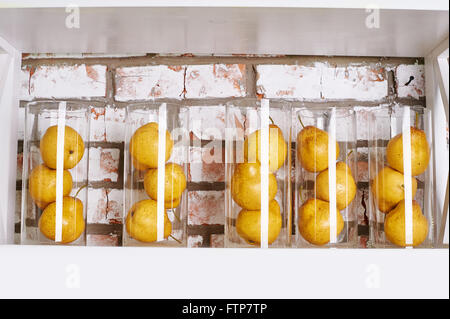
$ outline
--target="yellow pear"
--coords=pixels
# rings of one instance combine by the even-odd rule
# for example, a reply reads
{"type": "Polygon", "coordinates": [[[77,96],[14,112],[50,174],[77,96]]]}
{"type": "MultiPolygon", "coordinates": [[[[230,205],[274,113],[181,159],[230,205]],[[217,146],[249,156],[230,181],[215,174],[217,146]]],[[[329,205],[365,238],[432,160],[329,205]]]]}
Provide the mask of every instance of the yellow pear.
{"type": "MultiPolygon", "coordinates": [[[[177,199],[179,199],[186,188],[187,183],[183,168],[179,165],[174,163],[168,163],[165,167],[165,176],[164,191],[165,189],[164,200],[166,202],[171,202],[177,199]]],[[[158,169],[151,169],[145,174],[144,181],[144,187],[146,192],[152,199],[157,200],[158,174],[158,169]]]]}
{"type": "MultiPolygon", "coordinates": [[[[318,199],[309,199],[300,207],[298,225],[300,233],[305,240],[314,245],[324,245],[330,242],[330,221],[329,223],[330,212],[329,208],[330,204],[328,202],[318,199]]],[[[343,229],[344,225],[343,217],[342,216],[338,209],[336,211],[336,234],[339,235],[343,229]]]]}
{"type": "MultiPolygon", "coordinates": [[[[62,238],[61,243],[69,243],[78,239],[83,233],[85,229],[85,222],[83,214],[83,203],[78,199],[68,196],[63,198],[62,227],[62,238]]],[[[56,201],[48,205],[43,212],[39,220],[38,225],[41,232],[44,236],[51,240],[55,240],[56,210],[56,201]]]]}
{"type": "MultiPolygon", "coordinates": [[[[76,166],[82,158],[84,154],[84,148],[85,148],[83,140],[76,130],[68,126],[65,126],[64,143],[64,148],[62,149],[64,156],[64,169],[70,169],[76,166]]],[[[49,168],[56,169],[57,163],[58,139],[58,126],[51,126],[46,131],[40,142],[40,152],[44,162],[49,168]]]]}
{"type": "MultiPolygon", "coordinates": [[[[399,202],[403,200],[405,196],[404,181],[404,175],[401,173],[389,167],[384,167],[378,174],[372,182],[371,189],[379,210],[382,212],[387,213],[396,206],[399,202]]],[[[412,187],[412,199],[415,196],[417,188],[417,181],[413,176],[411,183],[412,187]]]]}
{"type": "MultiPolygon", "coordinates": [[[[338,162],[336,165],[336,200],[337,206],[339,210],[343,210],[352,202],[356,195],[356,190],[357,188],[350,168],[346,163],[342,162],[338,162]]],[[[329,201],[329,169],[323,171],[317,175],[315,183],[315,193],[317,198],[322,200],[329,201]]]]}
{"type": "Polygon", "coordinates": [[[132,163],[136,170],[144,172],[148,170],[150,168],[147,165],[139,163],[134,157],[131,157],[132,163]]]}
{"type": "MultiPolygon", "coordinates": [[[[403,247],[407,246],[405,239],[405,201],[403,200],[390,212],[386,216],[384,224],[384,231],[387,239],[395,245],[403,247]]],[[[418,246],[427,239],[428,232],[428,222],[426,218],[422,213],[420,206],[414,199],[412,203],[413,217],[413,242],[412,246],[418,246]]]]}
{"type": "MultiPolygon", "coordinates": [[[[144,125],[137,129],[131,138],[129,148],[131,155],[140,165],[144,165],[150,168],[158,168],[158,147],[159,127],[157,122],[151,122],[145,125],[144,125]]],[[[173,141],[170,132],[166,131],[165,162],[169,159],[171,155],[173,146],[173,141]]]]}
{"type": "MultiPolygon", "coordinates": [[[[269,125],[269,144],[268,148],[269,166],[269,171],[274,172],[280,168],[284,163],[286,159],[287,155],[287,144],[284,139],[283,133],[279,127],[275,125],[269,125]]],[[[254,163],[261,161],[261,133],[259,129],[251,134],[245,139],[244,144],[244,158],[246,162],[254,163]]]]}
{"type": "MultiPolygon", "coordinates": [[[[39,208],[43,209],[50,203],[56,201],[56,170],[51,169],[41,164],[32,169],[29,178],[29,189],[31,197],[39,208]]],[[[63,182],[62,186],[63,190],[63,196],[68,196],[72,189],[73,183],[72,176],[68,170],[63,170],[63,182]]]]}
{"type": "Polygon", "coordinates": [[[174,199],[171,201],[165,201],[164,207],[167,209],[173,209],[179,206],[181,201],[182,196],[178,198],[174,199]]]}
{"type": "MultiPolygon", "coordinates": [[[[235,202],[241,207],[248,210],[259,210],[261,207],[261,174],[260,169],[261,167],[259,163],[243,163],[236,165],[234,173],[231,179],[231,195],[235,202]]],[[[268,173],[269,187],[268,194],[269,192],[269,201],[273,200],[277,192],[277,182],[275,177],[272,173],[268,173]]]]}
{"type": "MultiPolygon", "coordinates": [[[[430,148],[428,144],[425,132],[419,129],[412,127],[410,128],[411,136],[411,175],[416,176],[422,174],[427,168],[430,157],[430,148]]],[[[403,164],[404,164],[403,153],[403,135],[400,133],[391,139],[388,144],[386,152],[386,156],[389,166],[403,173],[404,173],[404,169],[403,164]]]]}
{"type": "MultiPolygon", "coordinates": [[[[249,243],[252,244],[260,244],[261,234],[261,210],[248,210],[242,209],[239,214],[236,221],[236,230],[240,237],[241,237],[249,243]]],[[[281,230],[282,224],[282,217],[280,211],[280,207],[276,200],[272,200],[269,204],[269,215],[268,238],[268,243],[271,244],[275,241],[279,234],[281,230]]]]}
{"type": "MultiPolygon", "coordinates": [[[[328,149],[329,137],[328,133],[313,126],[307,126],[297,135],[297,157],[304,169],[310,172],[319,172],[328,168],[328,149]]],[[[336,141],[336,160],[338,157],[340,152],[338,143],[336,141]]]]}
{"type": "MultiPolygon", "coordinates": [[[[126,220],[126,230],[131,237],[142,242],[153,242],[157,240],[157,202],[150,199],[148,200],[143,200],[135,203],[129,211],[126,220]]],[[[172,225],[167,215],[166,211],[164,211],[164,238],[168,238],[172,231],[172,225]]]]}

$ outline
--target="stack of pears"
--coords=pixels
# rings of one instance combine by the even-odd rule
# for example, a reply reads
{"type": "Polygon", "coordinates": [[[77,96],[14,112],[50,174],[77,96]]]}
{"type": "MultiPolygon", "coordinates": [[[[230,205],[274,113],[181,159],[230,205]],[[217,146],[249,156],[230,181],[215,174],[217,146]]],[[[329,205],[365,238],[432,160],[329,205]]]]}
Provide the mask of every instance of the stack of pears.
{"type": "MultiPolygon", "coordinates": [[[[157,194],[158,178],[158,123],[151,122],[137,129],[131,138],[129,146],[132,163],[135,169],[145,173],[144,178],[144,188],[150,199],[139,201],[132,206],[127,215],[126,222],[126,230],[131,237],[139,241],[149,243],[157,240],[157,202],[158,198],[157,194]]],[[[180,205],[183,193],[186,188],[187,183],[183,168],[179,165],[174,163],[165,163],[165,170],[164,193],[164,238],[167,239],[172,234],[172,224],[167,215],[167,209],[174,209],[180,205]]],[[[171,156],[174,144],[170,132],[166,130],[165,141],[165,162],[167,162],[171,156]]]]}
{"type": "MultiPolygon", "coordinates": [[[[403,135],[400,133],[391,139],[388,143],[386,151],[386,157],[388,165],[381,169],[373,180],[371,186],[372,193],[379,211],[387,214],[384,223],[384,231],[387,239],[395,245],[403,247],[407,246],[405,239],[405,190],[404,181],[403,135]]],[[[429,163],[430,155],[430,151],[425,132],[412,126],[410,129],[411,137],[411,172],[412,198],[414,198],[417,190],[417,181],[415,177],[425,172],[429,163]]],[[[413,200],[412,206],[413,214],[413,242],[412,246],[417,246],[427,239],[428,231],[428,222],[417,202],[413,200]]]]}
{"type": "MultiPolygon", "coordinates": [[[[236,230],[239,236],[252,245],[259,245],[261,242],[261,162],[261,131],[257,130],[245,138],[244,143],[244,163],[236,164],[231,181],[231,194],[234,201],[242,208],[237,217],[236,222],[236,230]]],[[[283,166],[287,156],[288,147],[284,139],[282,130],[277,126],[273,124],[269,126],[269,144],[268,148],[269,166],[268,178],[269,210],[268,243],[271,244],[276,240],[280,233],[282,225],[282,218],[279,205],[275,198],[278,189],[275,174],[278,169],[283,166]]]]}
{"type": "MultiPolygon", "coordinates": [[[[298,225],[301,236],[310,243],[316,245],[324,245],[330,242],[330,222],[329,185],[328,154],[329,136],[327,132],[316,127],[312,126],[305,126],[299,133],[297,137],[297,157],[300,163],[305,170],[312,173],[318,173],[315,178],[314,190],[315,198],[311,198],[306,200],[299,209],[298,225]]],[[[344,210],[354,200],[356,193],[356,185],[350,168],[345,162],[339,161],[336,164],[336,233],[339,235],[343,229],[344,223],[340,210],[344,210]]],[[[336,160],[338,159],[340,151],[338,143],[336,141],[336,160]]]]}
{"type": "MultiPolygon", "coordinates": [[[[40,142],[40,153],[44,163],[33,168],[29,177],[29,189],[30,195],[36,205],[43,211],[39,219],[38,225],[41,232],[44,236],[51,240],[55,240],[56,208],[56,204],[57,146],[58,126],[51,126],[45,132],[40,142]]],[[[83,215],[83,203],[75,197],[69,196],[72,190],[73,182],[72,176],[69,170],[75,167],[80,161],[84,154],[84,141],[75,129],[65,125],[64,147],[63,195],[62,238],[60,243],[69,243],[74,241],[79,238],[84,231],[85,227],[85,223],[83,215]]]]}

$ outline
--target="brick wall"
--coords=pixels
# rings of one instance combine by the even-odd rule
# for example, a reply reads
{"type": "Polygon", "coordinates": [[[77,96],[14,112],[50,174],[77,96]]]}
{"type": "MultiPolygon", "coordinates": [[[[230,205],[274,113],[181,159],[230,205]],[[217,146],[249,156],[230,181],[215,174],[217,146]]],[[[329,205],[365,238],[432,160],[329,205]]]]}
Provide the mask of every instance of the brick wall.
{"type": "MultiPolygon", "coordinates": [[[[424,88],[424,68],[422,59],[398,58],[317,57],[301,56],[251,56],[241,55],[223,56],[159,55],[155,54],[114,56],[89,54],[67,55],[36,54],[23,56],[21,96],[17,189],[16,231],[20,230],[20,208],[24,107],[27,102],[43,99],[67,100],[76,101],[91,107],[90,157],[87,240],[88,245],[122,245],[122,197],[125,106],[130,102],[169,99],[186,100],[191,105],[190,114],[191,121],[208,121],[208,127],[224,128],[224,107],[219,105],[233,98],[246,97],[284,98],[302,101],[307,105],[353,106],[357,108],[358,132],[358,208],[360,241],[363,248],[368,235],[366,207],[368,193],[367,152],[367,109],[395,102],[406,105],[425,105],[424,88]]],[[[204,159],[203,163],[190,165],[188,180],[188,246],[193,247],[222,247],[224,239],[224,164],[209,163],[201,148],[191,146],[191,156],[204,159]]],[[[192,131],[192,136],[201,140],[205,137],[200,126],[192,131]]]]}

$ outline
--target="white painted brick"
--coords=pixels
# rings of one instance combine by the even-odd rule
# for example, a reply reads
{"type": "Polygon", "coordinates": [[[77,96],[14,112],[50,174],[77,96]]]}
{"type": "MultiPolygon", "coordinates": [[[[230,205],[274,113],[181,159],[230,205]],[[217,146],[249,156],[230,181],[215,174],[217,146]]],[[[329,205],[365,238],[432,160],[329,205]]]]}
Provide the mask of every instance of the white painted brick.
{"type": "Polygon", "coordinates": [[[123,142],[125,138],[125,120],[126,112],[125,108],[116,108],[107,106],[105,112],[105,125],[106,141],[111,142],[123,142]]]}
{"type": "Polygon", "coordinates": [[[69,58],[67,59],[74,58],[74,59],[79,58],[79,59],[83,58],[83,54],[79,53],[73,53],[75,54],[67,53],[32,53],[28,54],[22,54],[22,58],[23,60],[34,59],[50,59],[69,58]]]}
{"type": "Polygon", "coordinates": [[[209,140],[212,136],[216,136],[216,138],[220,138],[224,136],[225,130],[225,106],[191,106],[189,109],[190,129],[197,138],[209,140]]]}
{"type": "Polygon", "coordinates": [[[86,245],[89,246],[119,246],[118,236],[115,234],[102,235],[94,234],[87,234],[86,237],[86,245]]]}
{"type": "Polygon", "coordinates": [[[397,90],[398,97],[403,98],[411,97],[417,99],[425,95],[425,84],[424,65],[399,65],[395,70],[395,74],[397,90]],[[411,76],[413,78],[411,81],[411,76]]]}
{"type": "Polygon", "coordinates": [[[87,223],[98,223],[102,224],[115,223],[122,223],[123,197],[122,190],[110,189],[96,189],[90,188],[88,194],[89,196],[87,214],[87,223]]]}
{"type": "Polygon", "coordinates": [[[370,138],[369,133],[369,127],[371,118],[370,115],[373,108],[369,107],[365,107],[364,106],[360,107],[355,107],[356,115],[356,127],[357,133],[356,135],[358,140],[367,140],[370,138]]]}
{"type": "Polygon", "coordinates": [[[187,66],[185,85],[186,89],[185,98],[203,98],[214,97],[218,98],[227,97],[241,97],[245,96],[245,65],[241,64],[214,64],[210,65],[193,65],[187,66]]]}
{"type": "Polygon", "coordinates": [[[185,66],[176,66],[158,65],[156,66],[126,67],[117,69],[115,78],[116,88],[115,99],[118,101],[145,100],[151,100],[159,98],[172,98],[179,99],[183,97],[184,85],[184,78],[185,66]]]}
{"type": "Polygon", "coordinates": [[[189,157],[189,180],[198,182],[205,181],[213,182],[218,181],[223,181],[224,177],[224,173],[223,154],[224,152],[222,140],[224,140],[225,134],[225,106],[193,106],[189,108],[190,116],[190,130],[194,135],[194,145],[198,146],[191,147],[189,157]],[[207,145],[200,147],[201,144],[200,139],[207,140],[212,140],[207,145]]]}
{"type": "Polygon", "coordinates": [[[90,141],[101,142],[123,142],[125,137],[125,116],[126,112],[125,108],[120,108],[108,106],[104,107],[92,107],[91,110],[90,135],[90,141]]]}
{"type": "Polygon", "coordinates": [[[96,142],[105,141],[106,141],[105,115],[106,109],[105,107],[92,107],[91,109],[90,132],[90,141],[96,142]]]}
{"type": "Polygon", "coordinates": [[[62,66],[56,65],[44,65],[30,70],[30,79],[29,92],[31,97],[36,98],[77,98],[104,97],[106,92],[106,66],[102,65],[66,65],[62,66]]]}
{"type": "Polygon", "coordinates": [[[388,90],[388,82],[386,78],[386,71],[382,68],[375,68],[364,66],[360,67],[352,66],[346,67],[338,67],[334,68],[330,67],[324,68],[322,78],[322,95],[324,99],[351,99],[363,101],[374,101],[381,100],[387,96],[388,90]]]}
{"type": "Polygon", "coordinates": [[[73,59],[94,58],[123,58],[132,57],[145,56],[145,53],[127,54],[108,54],[86,53],[34,53],[30,54],[23,54],[22,57],[23,60],[34,59],[73,59]]]}
{"type": "Polygon", "coordinates": [[[223,162],[223,154],[225,151],[222,147],[222,142],[217,140],[217,143],[209,144],[203,147],[190,147],[189,170],[189,181],[194,182],[215,182],[224,181],[225,176],[225,165],[223,162]],[[219,155],[216,158],[215,153],[217,151],[219,155]],[[214,155],[213,153],[210,149],[214,149],[214,155]]]}
{"type": "Polygon", "coordinates": [[[188,236],[187,246],[190,248],[201,247],[203,242],[203,237],[199,235],[188,236]]]}
{"type": "Polygon", "coordinates": [[[189,191],[188,194],[188,199],[189,203],[188,208],[188,224],[191,225],[219,224],[223,225],[225,221],[224,211],[225,207],[224,194],[226,193],[223,191],[189,191]]]}
{"type": "Polygon", "coordinates": [[[388,89],[388,85],[384,69],[364,66],[332,67],[325,63],[315,63],[314,66],[282,65],[261,65],[257,66],[258,79],[257,82],[257,93],[268,98],[289,98],[303,100],[333,100],[350,99],[366,101],[371,101],[380,100],[386,97],[388,89]]]}
{"type": "Polygon", "coordinates": [[[123,209],[123,191],[119,189],[109,189],[107,193],[108,195],[108,210],[107,208],[108,213],[107,217],[110,223],[122,223],[123,209]]]}
{"type": "Polygon", "coordinates": [[[370,107],[358,106],[354,107],[355,113],[356,111],[357,140],[366,140],[370,139],[369,131],[369,127],[371,119],[370,113],[378,109],[387,107],[387,104],[381,104],[381,105],[374,107],[370,107]]]}
{"type": "Polygon", "coordinates": [[[321,96],[321,85],[322,63],[317,63],[313,66],[283,65],[258,65],[256,70],[258,75],[256,84],[257,88],[257,93],[263,95],[267,98],[290,98],[312,100],[318,100],[321,96]]]}
{"type": "Polygon", "coordinates": [[[356,114],[357,128],[357,139],[360,140],[368,140],[369,138],[369,129],[370,113],[372,109],[371,107],[355,107],[356,114]]]}
{"type": "Polygon", "coordinates": [[[20,100],[27,101],[28,101],[32,100],[32,96],[30,94],[30,68],[26,67],[21,69],[20,76],[20,100]]]}
{"type": "Polygon", "coordinates": [[[120,153],[120,149],[106,149],[98,147],[99,148],[92,147],[89,151],[89,181],[107,181],[116,182],[118,179],[120,153]]]}
{"type": "Polygon", "coordinates": [[[224,246],[224,234],[211,234],[211,247],[214,248],[223,248],[224,246]]]}

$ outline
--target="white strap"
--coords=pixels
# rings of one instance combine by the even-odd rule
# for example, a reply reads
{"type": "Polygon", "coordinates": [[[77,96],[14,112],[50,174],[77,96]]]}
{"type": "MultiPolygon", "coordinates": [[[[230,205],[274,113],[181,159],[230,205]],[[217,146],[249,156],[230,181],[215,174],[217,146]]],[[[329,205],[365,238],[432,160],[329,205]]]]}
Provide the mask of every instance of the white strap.
{"type": "Polygon", "coordinates": [[[157,189],[157,241],[164,241],[164,203],[165,195],[164,191],[165,179],[165,166],[166,144],[166,111],[166,103],[162,103],[159,108],[158,117],[158,163],[157,176],[158,174],[157,189]]]}
{"type": "Polygon", "coordinates": [[[405,204],[405,242],[407,246],[413,245],[413,222],[412,199],[412,187],[411,164],[411,141],[410,118],[410,106],[405,106],[403,110],[402,132],[403,146],[403,156],[404,178],[405,204]]]}
{"type": "Polygon", "coordinates": [[[57,148],[56,183],[56,205],[55,228],[55,242],[62,242],[62,230],[63,208],[63,184],[64,162],[65,132],[66,110],[66,102],[60,102],[58,108],[57,133],[57,148]]]}
{"type": "Polygon", "coordinates": [[[261,102],[261,171],[261,231],[261,240],[260,242],[261,248],[268,248],[268,239],[269,217],[269,201],[268,203],[269,197],[269,180],[268,182],[269,174],[269,128],[269,112],[270,108],[268,99],[262,99],[261,102]]]}
{"type": "Polygon", "coordinates": [[[330,232],[330,244],[335,244],[337,241],[337,231],[336,227],[337,223],[336,214],[337,216],[336,185],[336,121],[336,109],[332,107],[331,111],[329,123],[328,155],[328,162],[329,184],[329,196],[330,208],[329,210],[330,214],[329,218],[330,232]]]}

